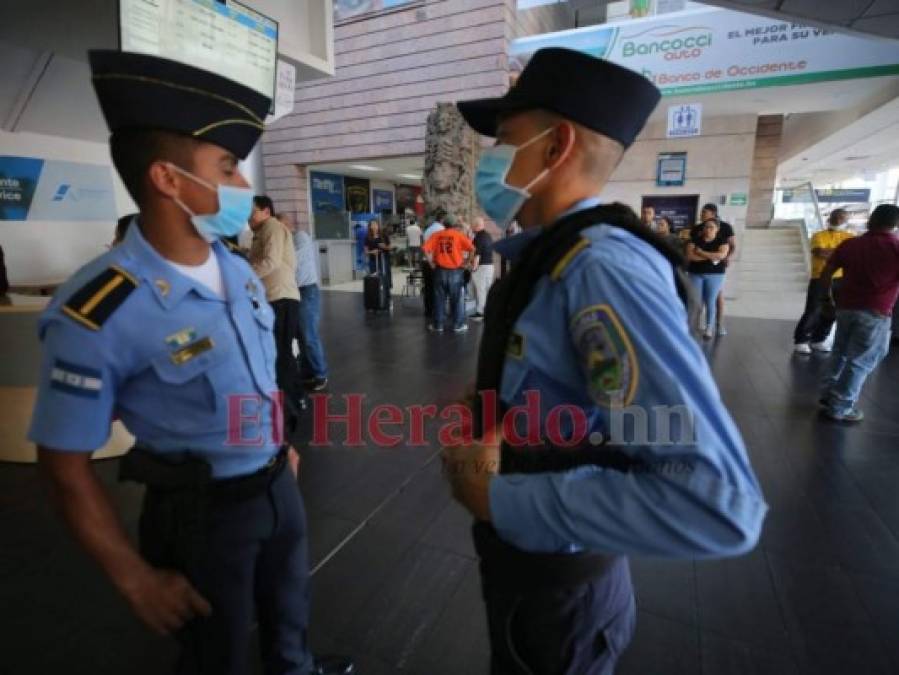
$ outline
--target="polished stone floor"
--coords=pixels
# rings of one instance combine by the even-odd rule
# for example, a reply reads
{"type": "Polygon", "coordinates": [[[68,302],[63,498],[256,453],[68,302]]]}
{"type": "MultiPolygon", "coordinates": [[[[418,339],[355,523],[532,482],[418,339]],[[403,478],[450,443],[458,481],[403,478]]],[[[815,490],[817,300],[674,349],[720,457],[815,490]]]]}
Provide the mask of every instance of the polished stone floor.
{"type": "MultiPolygon", "coordinates": [[[[899,672],[899,366],[896,350],[870,380],[862,403],[869,420],[855,429],[832,425],[817,418],[815,383],[823,361],[821,357],[795,357],[788,351],[792,326],[786,322],[733,318],[729,335],[706,347],[723,396],[743,432],[771,509],[759,548],[739,559],[697,562],[632,561],[639,608],[637,635],[616,672],[626,675],[731,674],[886,674],[899,672]]],[[[311,639],[316,650],[354,654],[360,674],[477,675],[487,672],[488,649],[467,516],[452,503],[441,477],[435,447],[347,448],[305,448],[299,483],[307,506],[314,568],[311,639]]],[[[89,560],[75,547],[49,506],[33,466],[0,463],[0,675],[59,674],[154,674],[169,672],[174,646],[145,632],[89,560]]],[[[343,410],[342,394],[364,393],[366,410],[378,404],[448,403],[461,395],[472,376],[479,329],[463,335],[427,334],[414,305],[398,303],[392,316],[365,315],[359,294],[325,291],[323,332],[332,368],[333,413],[343,410]]],[[[38,353],[33,336],[34,314],[0,314],[0,387],[33,387],[38,353]]],[[[95,463],[133,533],[141,492],[114,482],[117,459],[95,463]]]]}

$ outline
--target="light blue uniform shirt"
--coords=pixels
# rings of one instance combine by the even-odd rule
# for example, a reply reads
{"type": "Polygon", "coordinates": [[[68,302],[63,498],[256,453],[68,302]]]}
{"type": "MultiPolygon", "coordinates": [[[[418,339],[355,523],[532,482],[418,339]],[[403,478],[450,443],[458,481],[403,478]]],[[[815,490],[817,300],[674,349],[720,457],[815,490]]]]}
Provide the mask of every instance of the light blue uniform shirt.
{"type": "Polygon", "coordinates": [[[209,461],[217,478],[247,474],[262,468],[279,448],[273,425],[277,387],[275,373],[274,317],[261,282],[246,262],[217,242],[211,246],[221,270],[226,299],[176,270],[149,245],[134,222],[123,243],[86,265],[59,289],[38,323],[43,350],[39,387],[29,435],[31,441],[54,450],[84,452],[96,450],[108,440],[112,418],[116,414],[140,444],[161,454],[176,455],[185,451],[209,461]],[[130,274],[139,284],[96,331],[85,326],[63,312],[62,307],[73,294],[112,265],[130,274]],[[187,346],[194,355],[182,360],[172,356],[187,346]]]}
{"type": "Polygon", "coordinates": [[[424,230],[422,237],[422,243],[427,242],[429,238],[438,232],[445,230],[445,226],[438,221],[434,221],[431,225],[424,230]]]}
{"type": "MultiPolygon", "coordinates": [[[[575,255],[556,281],[545,275],[536,286],[533,298],[514,328],[522,349],[515,356],[507,353],[499,396],[508,407],[525,404],[527,390],[540,392],[540,430],[545,436],[552,409],[569,404],[583,410],[588,432],[603,434],[630,456],[646,461],[647,470],[626,473],[593,465],[558,473],[498,475],[491,480],[489,496],[493,525],[504,540],[524,550],[539,552],[593,552],[671,557],[709,557],[738,554],[750,550],[757,541],[767,508],[740,434],[722,402],[702,351],[688,332],[686,311],[678,296],[671,266],[653,247],[614,225],[596,225],[581,231],[590,244],[575,255]],[[612,400],[625,403],[625,413],[610,406],[612,400]],[[642,410],[646,420],[644,432],[636,422],[642,410]]],[[[539,231],[534,229],[494,244],[497,252],[513,260],[539,231]]],[[[575,436],[568,414],[556,415],[558,435],[564,439],[575,436]]],[[[598,198],[578,203],[569,213],[598,205],[598,198]]]]}
{"type": "Polygon", "coordinates": [[[300,287],[319,284],[318,262],[318,251],[314,241],[308,233],[302,230],[297,230],[293,235],[294,244],[296,255],[296,284],[300,287]]]}

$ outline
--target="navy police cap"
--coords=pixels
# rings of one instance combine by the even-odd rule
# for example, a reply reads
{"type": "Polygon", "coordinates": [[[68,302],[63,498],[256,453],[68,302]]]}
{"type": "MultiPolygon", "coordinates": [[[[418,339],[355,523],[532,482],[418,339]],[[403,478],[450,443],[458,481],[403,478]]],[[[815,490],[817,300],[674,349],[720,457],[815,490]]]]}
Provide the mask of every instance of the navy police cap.
{"type": "Polygon", "coordinates": [[[642,75],[613,63],[573,50],[553,47],[537,50],[521,73],[515,85],[502,97],[464,101],[457,104],[458,109],[470,126],[481,135],[495,137],[500,115],[530,110],[545,109],[619,142],[625,147],[631,146],[661,97],[660,90],[642,75]]]}
{"type": "Polygon", "coordinates": [[[182,134],[220,146],[242,159],[249,154],[264,129],[264,119],[272,99],[241,84],[205,70],[156,56],[110,50],[91,50],[89,55],[93,84],[110,132],[135,129],[160,130],[182,134]]]}

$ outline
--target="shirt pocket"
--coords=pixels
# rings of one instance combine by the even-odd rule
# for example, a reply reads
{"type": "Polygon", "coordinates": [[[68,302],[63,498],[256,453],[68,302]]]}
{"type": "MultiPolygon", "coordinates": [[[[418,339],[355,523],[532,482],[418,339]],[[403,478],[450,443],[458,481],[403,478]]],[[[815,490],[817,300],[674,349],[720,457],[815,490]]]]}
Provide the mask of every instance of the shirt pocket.
{"type": "Polygon", "coordinates": [[[157,403],[165,410],[166,422],[178,428],[191,427],[206,415],[212,415],[225,408],[228,391],[223,389],[225,364],[230,352],[230,343],[221,332],[217,331],[209,334],[178,350],[163,352],[152,359],[152,368],[163,387],[157,403]]]}

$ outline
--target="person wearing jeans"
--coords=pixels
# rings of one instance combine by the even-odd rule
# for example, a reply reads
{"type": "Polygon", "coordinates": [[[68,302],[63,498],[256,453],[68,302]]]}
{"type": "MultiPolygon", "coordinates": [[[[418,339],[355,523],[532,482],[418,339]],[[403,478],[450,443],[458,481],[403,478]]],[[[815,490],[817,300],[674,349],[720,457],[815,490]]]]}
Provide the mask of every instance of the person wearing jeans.
{"type": "Polygon", "coordinates": [[[299,364],[301,377],[306,387],[314,391],[321,391],[327,386],[328,368],[319,332],[320,314],[320,298],[318,261],[318,252],[314,240],[306,231],[297,227],[291,218],[279,213],[278,218],[284,223],[293,235],[296,258],[296,282],[300,296],[298,315],[298,336],[300,344],[299,364]]]}
{"type": "Polygon", "coordinates": [[[717,219],[709,218],[704,222],[701,232],[687,246],[687,257],[690,276],[705,308],[705,324],[699,328],[704,338],[710,339],[715,335],[717,299],[723,285],[725,268],[723,262],[729,253],[729,246],[726,239],[721,236],[717,219]]]}
{"type": "Polygon", "coordinates": [[[465,332],[468,328],[465,319],[463,290],[464,282],[464,269],[466,257],[474,253],[475,248],[471,241],[464,235],[458,222],[450,216],[446,220],[448,228],[432,234],[424,244],[423,251],[434,268],[434,319],[428,330],[439,332],[443,330],[447,297],[452,307],[453,332],[465,332]]]}
{"type": "Polygon", "coordinates": [[[465,325],[464,320],[464,298],[463,294],[464,280],[464,269],[450,269],[438,268],[435,272],[435,280],[434,328],[440,330],[445,324],[445,317],[448,298],[452,314],[451,318],[454,331],[461,332],[460,327],[465,325]]]}
{"type": "Polygon", "coordinates": [[[888,353],[891,330],[891,317],[867,310],[837,310],[837,332],[833,348],[833,354],[822,381],[822,399],[827,415],[840,421],[857,421],[853,417],[858,416],[858,422],[862,417],[856,406],[862,387],[867,377],[888,353]]]}
{"type": "Polygon", "coordinates": [[[821,384],[820,402],[824,415],[836,421],[856,423],[865,417],[857,405],[861,390],[867,377],[887,354],[890,340],[892,311],[899,294],[899,238],[894,234],[899,223],[899,206],[883,204],[875,209],[868,221],[868,231],[862,236],[843,242],[829,257],[820,279],[826,310],[833,311],[834,305],[830,295],[832,279],[836,270],[842,268],[844,273],[841,291],[836,300],[837,331],[831,358],[821,384]]]}

